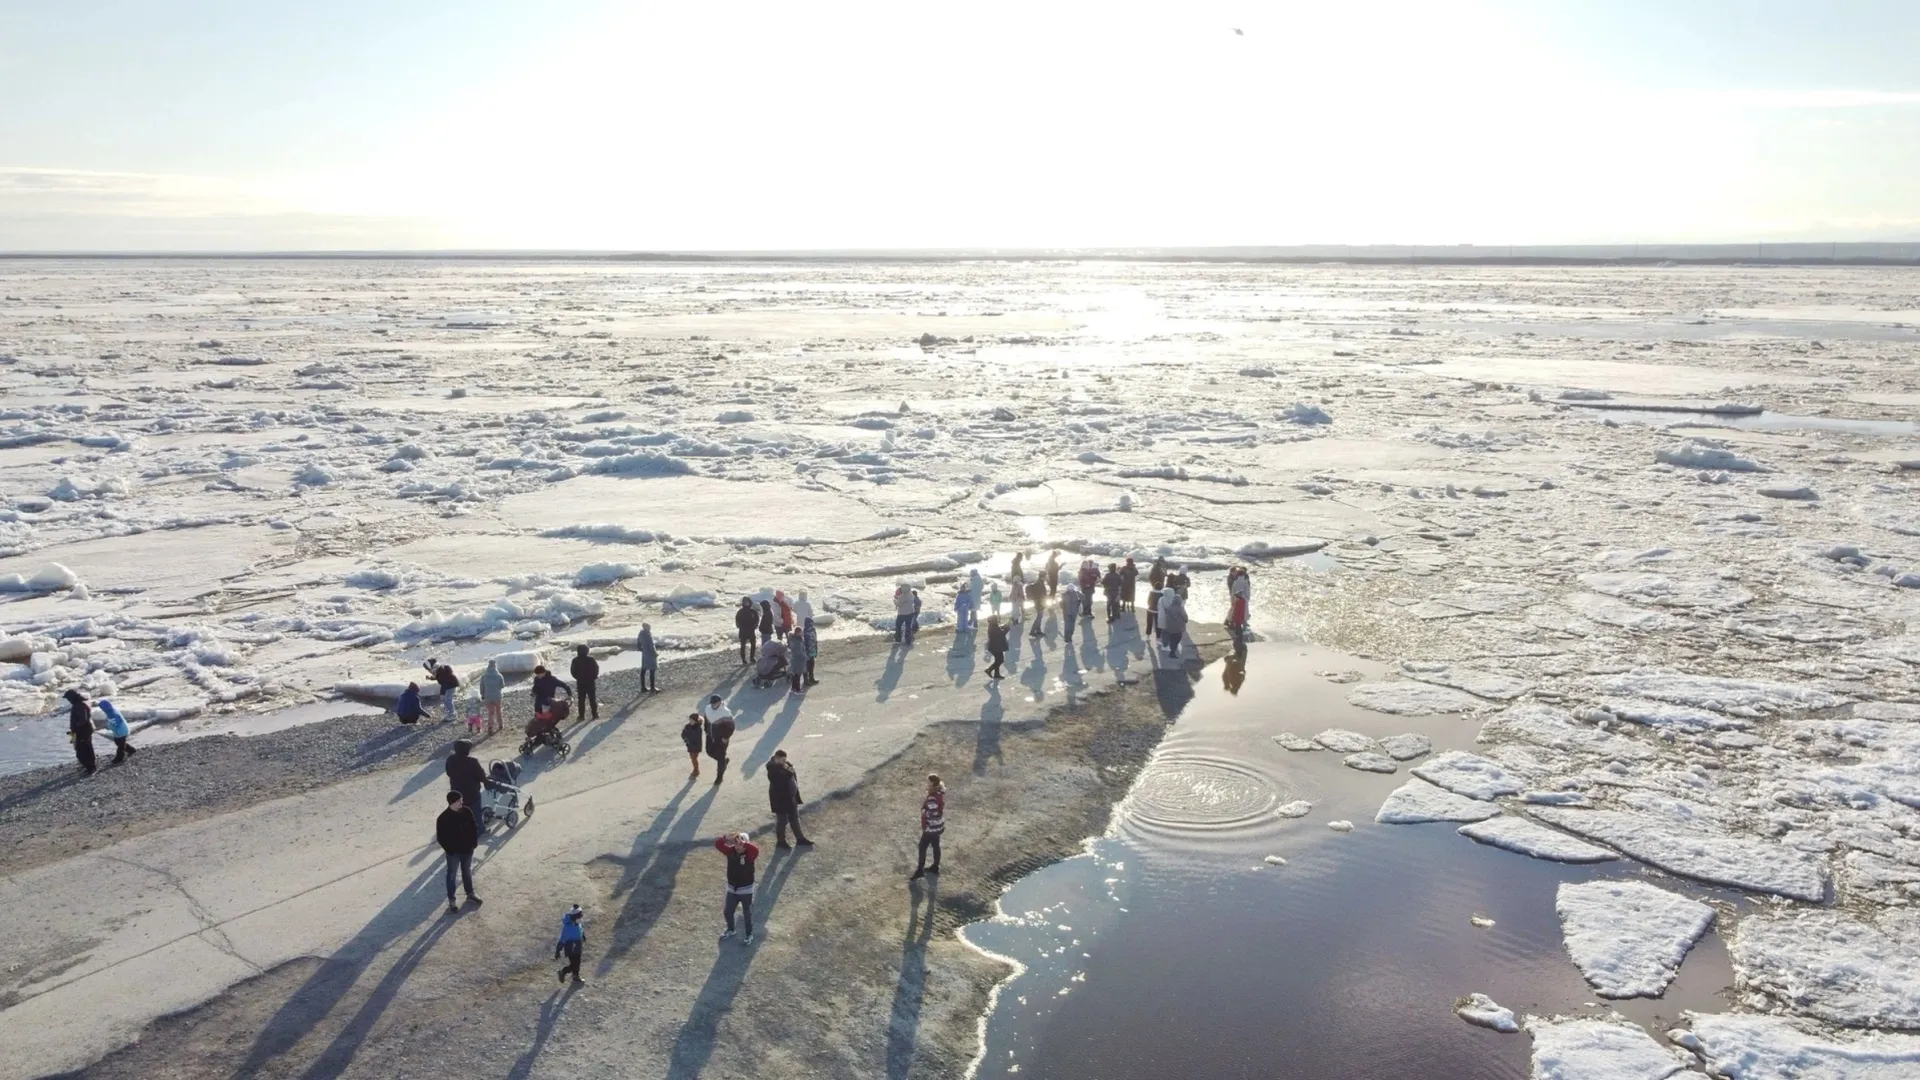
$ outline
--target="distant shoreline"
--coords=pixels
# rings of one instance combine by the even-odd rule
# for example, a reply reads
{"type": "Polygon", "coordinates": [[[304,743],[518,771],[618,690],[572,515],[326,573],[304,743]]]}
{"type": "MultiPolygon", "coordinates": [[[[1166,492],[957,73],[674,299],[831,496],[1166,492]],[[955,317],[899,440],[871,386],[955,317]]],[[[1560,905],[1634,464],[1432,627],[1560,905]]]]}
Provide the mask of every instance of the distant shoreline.
{"type": "Polygon", "coordinates": [[[1080,262],[1279,265],[1361,265],[1541,267],[1560,266],[1920,266],[1920,242],[1903,243],[1799,243],[1719,245],[1626,245],[1549,247],[1380,245],[1362,247],[1097,249],[768,251],[708,252],[486,250],[364,251],[306,251],[0,252],[0,261],[391,261],[708,264],[835,264],[1075,263],[1080,262]]]}

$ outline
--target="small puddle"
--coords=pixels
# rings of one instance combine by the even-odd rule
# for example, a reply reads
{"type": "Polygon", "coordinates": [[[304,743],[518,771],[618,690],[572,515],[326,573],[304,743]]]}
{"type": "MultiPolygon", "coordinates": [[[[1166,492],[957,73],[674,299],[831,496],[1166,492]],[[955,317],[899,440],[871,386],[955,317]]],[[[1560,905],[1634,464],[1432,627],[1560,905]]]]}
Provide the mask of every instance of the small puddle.
{"type": "MultiPolygon", "coordinates": [[[[1378,736],[1415,731],[1432,737],[1436,750],[1470,748],[1480,722],[1453,717],[1395,718],[1346,705],[1347,690],[1316,672],[1384,673],[1379,665],[1298,644],[1258,643],[1241,664],[1216,662],[1117,812],[1111,829],[1080,855],[1023,878],[1000,899],[1001,916],[962,931],[969,944],[1020,964],[987,1015],[979,1077],[1115,1078],[1180,1076],[1465,1079],[1528,1076],[1531,1041],[1470,1026],[1452,1013],[1455,1000],[1480,991],[1519,1013],[1597,1015],[1616,1009],[1660,1036],[1683,1009],[1723,1011],[1733,974],[1723,944],[1712,931],[1696,946],[1662,1000],[1609,1002],[1596,997],[1564,952],[1554,900],[1559,883],[1645,874],[1629,860],[1581,867],[1533,859],[1460,838],[1451,824],[1376,825],[1372,816],[1387,793],[1409,777],[1358,774],[1331,752],[1289,753],[1271,740],[1282,729],[1308,735],[1336,726],[1378,736]],[[1305,818],[1278,817],[1278,808],[1299,799],[1315,804],[1305,818]],[[1352,821],[1353,833],[1334,833],[1328,821],[1352,821]]],[[[1661,886],[1704,899],[1745,904],[1736,894],[1661,877],[1661,886]]]]}

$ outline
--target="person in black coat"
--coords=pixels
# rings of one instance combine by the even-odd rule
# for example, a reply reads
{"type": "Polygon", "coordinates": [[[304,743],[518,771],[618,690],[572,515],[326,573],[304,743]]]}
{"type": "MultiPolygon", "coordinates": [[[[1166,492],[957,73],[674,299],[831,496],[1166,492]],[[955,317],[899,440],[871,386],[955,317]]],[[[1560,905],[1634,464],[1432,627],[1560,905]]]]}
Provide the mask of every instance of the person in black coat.
{"type": "Polygon", "coordinates": [[[93,744],[94,726],[91,718],[92,706],[77,689],[69,689],[64,696],[70,706],[70,732],[79,768],[88,776],[97,772],[97,763],[93,744]]]}
{"type": "Polygon", "coordinates": [[[570,666],[570,673],[576,685],[575,695],[578,701],[581,719],[588,719],[588,712],[591,708],[591,719],[598,720],[597,685],[599,665],[589,652],[588,645],[579,645],[570,666]]]}
{"type": "Polygon", "coordinates": [[[784,750],[777,750],[766,766],[766,772],[769,784],[770,807],[776,818],[777,849],[790,849],[785,835],[790,823],[796,844],[810,847],[814,844],[803,833],[799,817],[799,808],[803,803],[797,783],[797,775],[784,750]]]}
{"type": "Polygon", "coordinates": [[[1110,563],[1101,582],[1107,605],[1107,619],[1109,623],[1119,620],[1121,613],[1121,599],[1122,579],[1117,566],[1110,563]]]}
{"type": "Polygon", "coordinates": [[[763,645],[772,639],[776,624],[776,620],[770,601],[762,600],[760,604],[760,613],[758,625],[760,640],[763,645]]]}
{"type": "Polygon", "coordinates": [[[705,738],[705,722],[699,712],[690,713],[681,731],[683,744],[689,755],[692,766],[691,778],[698,778],[700,774],[700,758],[705,738]]]}
{"type": "Polygon", "coordinates": [[[472,744],[466,740],[455,740],[452,752],[446,760],[445,769],[451,789],[461,795],[478,831],[481,824],[481,793],[487,778],[486,772],[480,761],[471,755],[472,744]]]}
{"type": "Polygon", "coordinates": [[[1123,608],[1124,612],[1133,612],[1135,608],[1136,588],[1138,577],[1138,569],[1133,559],[1129,556],[1120,569],[1123,608]]]}
{"type": "Polygon", "coordinates": [[[738,634],[740,659],[743,666],[749,664],[757,660],[757,640],[755,634],[760,621],[760,617],[749,597],[742,597],[735,616],[736,627],[738,634]]]}
{"type": "Polygon", "coordinates": [[[988,623],[985,648],[991,658],[991,662],[984,673],[989,679],[998,680],[1004,677],[1001,671],[1009,645],[1007,627],[999,622],[997,615],[990,615],[988,623]]]}
{"type": "Polygon", "coordinates": [[[477,906],[483,902],[475,895],[472,883],[472,856],[477,847],[479,834],[474,815],[466,804],[463,795],[457,790],[447,792],[447,809],[440,814],[436,823],[437,840],[446,856],[445,882],[450,913],[458,913],[455,889],[455,873],[457,869],[468,900],[477,906]]]}

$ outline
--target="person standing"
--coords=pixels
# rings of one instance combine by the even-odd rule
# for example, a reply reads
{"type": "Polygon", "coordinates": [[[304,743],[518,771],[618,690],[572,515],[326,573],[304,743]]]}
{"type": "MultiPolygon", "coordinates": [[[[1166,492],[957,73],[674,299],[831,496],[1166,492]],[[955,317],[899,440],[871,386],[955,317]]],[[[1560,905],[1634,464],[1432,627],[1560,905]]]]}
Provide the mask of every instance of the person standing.
{"type": "Polygon", "coordinates": [[[719,837],[714,845],[727,859],[726,879],[727,885],[723,912],[726,928],[719,938],[722,942],[735,935],[735,909],[743,909],[745,935],[742,944],[750,946],[753,942],[752,902],[755,890],[755,864],[760,850],[750,842],[748,834],[741,832],[719,837]]]}
{"type": "Polygon", "coordinates": [[[805,692],[806,667],[804,660],[806,647],[804,637],[800,630],[794,629],[787,635],[786,642],[789,660],[789,689],[791,693],[800,694],[805,692]]]}
{"type": "Polygon", "coordinates": [[[94,728],[91,717],[91,707],[79,690],[70,688],[64,695],[69,704],[69,718],[70,734],[79,767],[85,775],[93,775],[97,770],[97,763],[93,743],[94,728]]]}
{"type": "Polygon", "coordinates": [[[1052,549],[1045,565],[1045,571],[1048,595],[1052,597],[1058,593],[1061,564],[1058,549],[1052,549]]]}
{"type": "Polygon", "coordinates": [[[805,684],[809,686],[817,685],[819,681],[814,673],[819,650],[818,637],[813,620],[810,616],[804,619],[801,630],[805,660],[805,684]]]}
{"type": "Polygon", "coordinates": [[[918,880],[929,873],[938,875],[942,861],[941,840],[946,825],[944,795],[944,786],[938,774],[928,774],[927,787],[920,814],[921,834],[918,846],[918,864],[909,881],[918,880]],[[927,856],[930,849],[933,856],[932,867],[927,866],[927,856]]]}
{"type": "Polygon", "coordinates": [[[643,623],[637,637],[636,646],[641,658],[640,675],[642,692],[657,693],[657,672],[658,662],[657,649],[649,623],[643,623]]]}
{"type": "Polygon", "coordinates": [[[487,778],[486,772],[479,760],[471,756],[472,743],[464,739],[454,741],[452,752],[446,760],[444,768],[452,790],[461,795],[478,832],[482,825],[481,793],[487,778]]]}
{"type": "Polygon", "coordinates": [[[1229,606],[1227,626],[1236,641],[1245,641],[1250,615],[1250,601],[1251,593],[1249,572],[1243,567],[1237,567],[1230,571],[1228,580],[1229,606]]]}
{"type": "Polygon", "coordinates": [[[1157,593],[1166,587],[1168,572],[1167,564],[1164,557],[1156,557],[1150,568],[1149,575],[1149,584],[1151,593],[1157,593]]]}
{"type": "Polygon", "coordinates": [[[564,983],[570,973],[576,984],[583,984],[580,974],[580,969],[585,940],[583,909],[576,903],[564,914],[561,928],[554,955],[556,960],[564,953],[569,962],[557,972],[557,980],[564,983]]]}
{"type": "Polygon", "coordinates": [[[907,644],[911,646],[917,636],[922,608],[922,603],[920,595],[917,589],[910,589],[911,603],[911,610],[907,627],[907,644]]]}
{"type": "Polygon", "coordinates": [[[796,626],[794,612],[783,591],[776,589],[773,599],[777,611],[779,631],[783,637],[791,634],[796,626]]]}
{"type": "Polygon", "coordinates": [[[429,658],[423,665],[439,688],[439,694],[443,722],[453,722],[456,718],[456,693],[460,686],[460,681],[449,665],[440,663],[435,659],[429,658]]]}
{"type": "Polygon", "coordinates": [[[757,659],[757,640],[755,635],[759,622],[759,617],[750,597],[742,597],[735,616],[736,629],[738,633],[740,662],[744,667],[757,659]]]}
{"type": "Polygon", "coordinates": [[[1107,623],[1117,622],[1121,614],[1121,594],[1122,580],[1117,565],[1110,563],[1101,582],[1106,601],[1107,623]]]}
{"type": "Polygon", "coordinates": [[[1180,653],[1188,621],[1184,601],[1170,585],[1160,595],[1159,609],[1161,634],[1165,641],[1165,647],[1169,656],[1177,657],[1180,653]]]}
{"type": "MultiPolygon", "coordinates": [[[[1042,636],[1044,628],[1044,608],[1046,600],[1045,584],[1037,578],[1026,585],[1027,597],[1033,608],[1033,624],[1028,636],[1037,639],[1042,636]]],[[[1019,617],[1019,611],[1016,605],[1016,622],[1019,617]]]]}
{"type": "Polygon", "coordinates": [[[997,617],[1001,610],[1004,598],[998,581],[994,581],[991,586],[986,596],[987,609],[991,617],[997,617]]]}
{"type": "Polygon", "coordinates": [[[732,713],[716,694],[711,698],[705,713],[707,722],[706,739],[707,755],[716,762],[716,776],[713,785],[718,786],[723,780],[729,758],[730,741],[736,730],[736,723],[732,713]]]}
{"type": "Polygon", "coordinates": [[[1061,613],[1061,626],[1065,642],[1071,646],[1078,616],[1083,599],[1083,595],[1075,580],[1070,579],[1060,595],[1061,613]]]}
{"type": "Polygon", "coordinates": [[[968,583],[962,582],[954,604],[956,620],[956,632],[964,633],[973,629],[975,598],[968,583]]]}
{"type": "Polygon", "coordinates": [[[1168,586],[1174,589],[1179,597],[1184,603],[1189,597],[1191,579],[1186,565],[1181,565],[1176,572],[1168,576],[1168,586]]]}
{"type": "Polygon", "coordinates": [[[689,713],[687,721],[683,726],[681,733],[683,744],[689,755],[692,768],[690,779],[697,779],[700,775],[700,758],[705,737],[705,722],[699,712],[689,713]]]}
{"type": "Polygon", "coordinates": [[[1145,630],[1146,637],[1150,640],[1157,640],[1157,623],[1159,604],[1160,590],[1149,587],[1147,594],[1148,609],[1145,630]]]}
{"type": "Polygon", "coordinates": [[[790,825],[796,845],[814,846],[803,833],[799,817],[799,807],[804,804],[797,783],[797,775],[784,750],[776,750],[766,767],[769,789],[770,807],[776,818],[777,849],[791,849],[785,836],[790,825]]]}
{"type": "Polygon", "coordinates": [[[1012,602],[1011,621],[1017,624],[1024,619],[1023,603],[1029,591],[1023,568],[1024,554],[1016,551],[1012,559],[1008,580],[1010,597],[1012,602]]]}
{"type": "Polygon", "coordinates": [[[109,699],[102,698],[97,701],[98,707],[107,720],[109,734],[116,747],[116,754],[111,764],[119,764],[132,756],[138,750],[129,743],[130,729],[126,720],[109,699]]]}
{"type": "Polygon", "coordinates": [[[1078,585],[1085,601],[1082,614],[1085,619],[1092,620],[1091,607],[1092,598],[1099,585],[1101,576],[1096,562],[1090,558],[1085,558],[1078,571],[1078,585]]]}
{"type": "Polygon", "coordinates": [[[479,690],[486,717],[486,735],[499,733],[504,726],[503,711],[504,675],[499,671],[496,660],[489,660],[485,669],[479,678],[479,690]]]}
{"type": "Polygon", "coordinates": [[[770,600],[761,600],[759,606],[759,619],[758,626],[760,642],[763,646],[772,639],[776,624],[770,600]]]}
{"type": "Polygon", "coordinates": [[[599,664],[590,654],[588,646],[583,644],[576,647],[576,654],[570,665],[570,673],[575,683],[575,695],[582,720],[589,719],[588,713],[591,708],[591,719],[598,720],[597,681],[599,674],[599,664]]]}
{"type": "Polygon", "coordinates": [[[1120,570],[1123,604],[1123,611],[1132,613],[1135,609],[1136,588],[1138,577],[1138,569],[1132,557],[1128,557],[1125,561],[1120,570]]]}
{"type": "Polygon", "coordinates": [[[457,867],[460,882],[470,903],[477,905],[482,903],[475,893],[472,882],[472,857],[477,846],[479,833],[474,810],[468,806],[460,790],[451,790],[446,795],[447,808],[438,816],[435,835],[446,857],[445,881],[449,913],[458,913],[455,888],[457,867]]]}
{"type": "Polygon", "coordinates": [[[989,679],[996,680],[1003,678],[1002,668],[1008,648],[1008,628],[1001,624],[997,615],[990,615],[987,627],[986,650],[992,661],[984,672],[989,679]]]}
{"type": "Polygon", "coordinates": [[[803,589],[799,591],[793,604],[794,616],[796,620],[803,624],[814,617],[814,610],[809,598],[809,592],[803,589]]]}

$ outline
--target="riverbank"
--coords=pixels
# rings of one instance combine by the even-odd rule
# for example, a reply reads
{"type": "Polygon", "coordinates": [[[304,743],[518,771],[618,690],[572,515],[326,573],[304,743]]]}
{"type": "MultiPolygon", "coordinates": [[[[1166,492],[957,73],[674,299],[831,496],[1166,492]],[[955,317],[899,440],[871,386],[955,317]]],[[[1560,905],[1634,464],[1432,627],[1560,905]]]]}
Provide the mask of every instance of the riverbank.
{"type": "MultiPolygon", "coordinates": [[[[691,694],[621,706],[621,729],[576,739],[575,761],[540,774],[536,787],[644,737],[652,764],[637,775],[582,777],[542,795],[537,817],[484,850],[476,884],[487,906],[448,916],[424,818],[392,876],[401,885],[338,947],[264,964],[211,997],[142,1026],[137,1041],[72,1074],[86,1077],[418,1075],[452,1070],[474,1075],[544,1076],[717,1075],[960,1076],[976,1048],[978,1019],[1004,967],[960,944],[952,930],[989,912],[1001,888],[1102,831],[1112,806],[1191,693],[1197,665],[1155,666],[1127,627],[1100,649],[1083,640],[1069,663],[1056,640],[1021,655],[1008,682],[983,690],[971,652],[929,635],[905,658],[876,641],[847,648],[803,705],[755,715],[753,691],[731,691],[746,722],[735,744],[737,783],[690,782],[668,726],[691,694]],[[762,847],[757,944],[717,943],[721,874],[710,835],[732,827],[753,828],[762,847]],[[798,761],[814,850],[795,855],[772,847],[760,766],[778,744],[798,761]],[[948,778],[951,817],[944,874],[909,889],[918,788],[929,770],[948,778]],[[549,961],[558,913],[576,901],[588,909],[587,987],[557,991],[549,961]],[[845,706],[880,699],[871,716],[845,706]],[[837,783],[838,760],[860,768],[837,783]]],[[[241,919],[218,919],[220,934],[243,956],[255,946],[241,919]]],[[[328,795],[391,779],[373,775],[318,793],[328,795]]]]}

